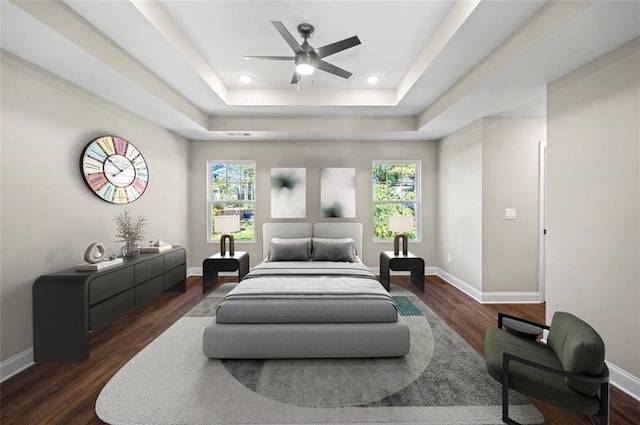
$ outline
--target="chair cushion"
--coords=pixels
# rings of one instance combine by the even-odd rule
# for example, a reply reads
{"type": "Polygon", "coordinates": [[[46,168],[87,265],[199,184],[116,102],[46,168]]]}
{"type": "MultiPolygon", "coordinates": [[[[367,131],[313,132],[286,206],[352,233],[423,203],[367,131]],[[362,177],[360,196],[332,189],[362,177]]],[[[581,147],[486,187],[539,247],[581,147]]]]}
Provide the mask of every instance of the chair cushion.
{"type": "MultiPolygon", "coordinates": [[[[590,397],[569,388],[563,377],[539,370],[519,363],[511,362],[509,366],[510,376],[510,388],[529,396],[536,398],[574,412],[591,415],[596,415],[600,411],[598,397],[590,397]]],[[[545,365],[562,369],[562,364],[551,348],[547,345],[523,338],[497,328],[489,328],[485,336],[485,361],[489,374],[500,383],[502,379],[502,362],[503,352],[507,352],[545,365]]]]}
{"type": "MultiPolygon", "coordinates": [[[[596,331],[589,325],[572,314],[564,312],[556,312],[553,316],[548,337],[548,344],[558,357],[563,367],[566,371],[597,376],[601,375],[604,369],[605,349],[604,343],[596,331]]],[[[599,384],[586,383],[567,378],[566,382],[573,389],[589,396],[595,396],[599,390],[599,384]]]]}

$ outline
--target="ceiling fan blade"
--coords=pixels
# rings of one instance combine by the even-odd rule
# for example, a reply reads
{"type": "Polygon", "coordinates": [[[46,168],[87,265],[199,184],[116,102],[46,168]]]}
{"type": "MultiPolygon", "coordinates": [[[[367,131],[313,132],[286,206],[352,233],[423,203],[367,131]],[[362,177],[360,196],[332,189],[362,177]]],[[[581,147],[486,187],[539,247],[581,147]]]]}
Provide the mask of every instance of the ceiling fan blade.
{"type": "Polygon", "coordinates": [[[336,53],[361,44],[360,39],[356,36],[355,36],[333,43],[314,49],[319,58],[323,58],[336,53]]]}
{"type": "Polygon", "coordinates": [[[296,58],[293,56],[244,56],[245,61],[246,60],[293,60],[296,58]]]}
{"type": "Polygon", "coordinates": [[[298,73],[294,71],[293,78],[292,76],[291,84],[297,84],[299,81],[301,77],[298,73]]]}
{"type": "Polygon", "coordinates": [[[347,79],[352,75],[352,73],[319,59],[313,62],[313,66],[319,69],[333,74],[341,77],[347,79]]]}
{"type": "Polygon", "coordinates": [[[275,28],[280,34],[295,53],[303,53],[304,51],[300,45],[293,36],[280,21],[270,21],[275,28]]]}

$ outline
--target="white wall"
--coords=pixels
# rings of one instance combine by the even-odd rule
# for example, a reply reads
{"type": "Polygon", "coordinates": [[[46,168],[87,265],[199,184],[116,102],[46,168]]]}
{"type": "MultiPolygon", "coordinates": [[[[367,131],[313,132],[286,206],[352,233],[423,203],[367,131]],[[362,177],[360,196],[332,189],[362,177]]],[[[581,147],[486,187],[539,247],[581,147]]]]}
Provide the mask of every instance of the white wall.
{"type": "Polygon", "coordinates": [[[92,94],[25,63],[9,54],[2,53],[2,77],[1,184],[0,188],[2,237],[0,243],[1,362],[27,351],[32,347],[32,284],[39,275],[71,267],[83,261],[84,250],[94,241],[103,241],[110,253],[119,250],[120,243],[116,243],[113,216],[128,208],[135,215],[145,215],[149,220],[147,236],[151,239],[160,239],[183,245],[187,245],[187,182],[188,144],[186,140],[92,94]],[[83,147],[94,138],[106,134],[118,135],[134,143],[139,148],[149,165],[150,177],[148,188],[141,198],[128,206],[118,206],[104,202],[89,191],[81,177],[79,159],[83,147]]]}
{"type": "Polygon", "coordinates": [[[640,378],[640,39],[636,40],[552,83],[548,88],[548,175],[546,267],[547,321],[557,311],[570,311],[591,324],[603,337],[607,350],[606,360],[640,378]]]}
{"type": "Polygon", "coordinates": [[[315,222],[337,220],[321,218],[320,209],[320,170],[325,167],[356,167],[356,218],[343,220],[361,222],[364,228],[363,247],[363,261],[370,267],[378,267],[380,251],[392,249],[392,243],[372,243],[372,186],[371,181],[373,160],[401,160],[416,159],[422,161],[422,242],[410,241],[410,250],[424,258],[427,265],[435,265],[437,181],[437,146],[435,142],[406,142],[390,141],[368,142],[347,141],[341,142],[301,142],[253,141],[244,140],[231,142],[205,141],[194,141],[190,143],[189,209],[190,239],[189,267],[201,267],[203,259],[219,251],[219,242],[207,244],[206,160],[228,160],[239,159],[256,160],[256,243],[236,242],[236,250],[249,251],[252,266],[262,261],[262,224],[269,221],[286,221],[270,219],[270,168],[297,167],[306,168],[306,221],[315,222]]]}
{"type": "Polygon", "coordinates": [[[482,291],[482,127],[481,120],[476,122],[438,141],[438,177],[439,181],[438,194],[439,203],[438,216],[438,267],[476,289],[482,291]],[[448,254],[451,254],[451,262],[448,262],[448,254]]]}

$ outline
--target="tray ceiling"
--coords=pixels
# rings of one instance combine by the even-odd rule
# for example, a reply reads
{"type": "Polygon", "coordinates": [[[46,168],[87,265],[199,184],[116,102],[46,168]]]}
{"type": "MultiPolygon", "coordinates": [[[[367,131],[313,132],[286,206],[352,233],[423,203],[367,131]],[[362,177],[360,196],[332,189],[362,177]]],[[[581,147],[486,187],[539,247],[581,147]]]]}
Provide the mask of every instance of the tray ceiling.
{"type": "Polygon", "coordinates": [[[242,138],[300,140],[435,140],[484,116],[545,116],[546,84],[640,36],[640,1],[178,1],[69,1],[61,2],[1,1],[2,49],[190,139],[221,140],[242,138]],[[357,34],[362,44],[326,58],[328,62],[353,72],[352,78],[343,79],[319,70],[296,85],[290,84],[294,64],[283,61],[246,61],[244,55],[292,56],[292,51],[269,21],[280,20],[299,41],[296,26],[304,21],[316,26],[309,43],[316,48],[357,34]],[[371,74],[381,79],[374,87],[365,81],[371,74]],[[253,81],[248,85],[237,80],[240,75],[249,75],[253,81]]]}

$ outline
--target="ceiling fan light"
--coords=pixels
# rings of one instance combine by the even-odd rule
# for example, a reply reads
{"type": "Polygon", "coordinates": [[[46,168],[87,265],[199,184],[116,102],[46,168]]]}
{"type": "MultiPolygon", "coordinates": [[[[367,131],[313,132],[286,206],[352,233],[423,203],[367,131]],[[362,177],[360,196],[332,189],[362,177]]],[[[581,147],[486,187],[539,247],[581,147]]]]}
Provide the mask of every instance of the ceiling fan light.
{"type": "Polygon", "coordinates": [[[311,63],[311,59],[309,56],[301,55],[297,55],[295,59],[295,63],[296,65],[295,69],[298,74],[303,76],[307,76],[313,74],[315,70],[311,63]]]}
{"type": "Polygon", "coordinates": [[[299,75],[306,76],[310,75],[314,73],[314,68],[311,64],[302,63],[297,65],[296,66],[296,71],[299,75]]]}

